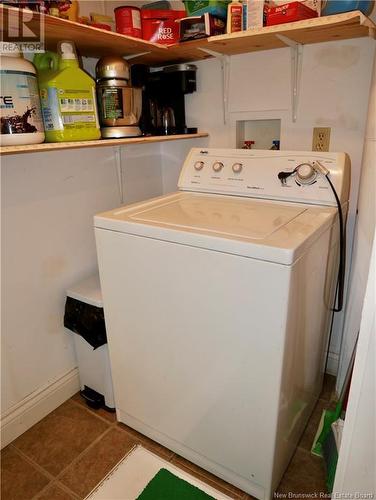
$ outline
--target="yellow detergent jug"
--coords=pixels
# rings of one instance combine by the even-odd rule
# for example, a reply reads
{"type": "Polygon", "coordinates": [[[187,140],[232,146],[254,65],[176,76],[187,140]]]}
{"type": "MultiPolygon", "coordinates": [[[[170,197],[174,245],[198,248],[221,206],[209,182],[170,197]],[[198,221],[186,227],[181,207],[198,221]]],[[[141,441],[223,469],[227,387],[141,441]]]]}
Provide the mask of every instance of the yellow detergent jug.
{"type": "Polygon", "coordinates": [[[95,81],[84,71],[79,66],[74,43],[70,41],[61,41],[58,45],[58,54],[48,52],[41,54],[36,54],[33,61],[38,71],[38,79],[45,132],[46,142],[83,141],[100,139],[100,135],[96,98],[95,81]]]}

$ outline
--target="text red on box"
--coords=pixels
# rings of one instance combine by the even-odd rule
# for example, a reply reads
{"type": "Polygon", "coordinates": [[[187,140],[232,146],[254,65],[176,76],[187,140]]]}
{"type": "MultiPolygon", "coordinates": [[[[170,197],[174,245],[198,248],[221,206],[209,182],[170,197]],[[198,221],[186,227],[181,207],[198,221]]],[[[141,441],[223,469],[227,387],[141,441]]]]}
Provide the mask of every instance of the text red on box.
{"type": "Polygon", "coordinates": [[[142,9],[141,14],[142,21],[143,39],[163,44],[171,44],[179,42],[179,24],[175,20],[185,17],[187,12],[183,11],[171,10],[154,10],[142,9]]]}

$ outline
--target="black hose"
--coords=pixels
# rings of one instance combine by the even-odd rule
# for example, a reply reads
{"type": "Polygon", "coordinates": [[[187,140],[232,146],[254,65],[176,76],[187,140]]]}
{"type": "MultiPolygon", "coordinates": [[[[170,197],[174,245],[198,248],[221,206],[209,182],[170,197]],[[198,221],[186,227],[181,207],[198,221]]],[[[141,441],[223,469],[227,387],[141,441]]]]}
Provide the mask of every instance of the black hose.
{"type": "MultiPolygon", "coordinates": [[[[327,343],[327,351],[325,363],[324,373],[326,373],[329,359],[329,351],[333,332],[334,320],[334,309],[331,309],[332,313],[331,317],[329,333],[329,337],[327,343]]],[[[335,293],[335,296],[337,296],[338,286],[338,281],[337,281],[335,293]]]]}
{"type": "Polygon", "coordinates": [[[332,311],[339,312],[343,309],[344,289],[345,276],[346,256],[346,251],[344,229],[343,214],[341,204],[339,198],[331,180],[328,172],[325,176],[332,190],[335,197],[338,209],[339,220],[340,242],[340,258],[338,272],[338,282],[337,307],[333,306],[332,311]]]}

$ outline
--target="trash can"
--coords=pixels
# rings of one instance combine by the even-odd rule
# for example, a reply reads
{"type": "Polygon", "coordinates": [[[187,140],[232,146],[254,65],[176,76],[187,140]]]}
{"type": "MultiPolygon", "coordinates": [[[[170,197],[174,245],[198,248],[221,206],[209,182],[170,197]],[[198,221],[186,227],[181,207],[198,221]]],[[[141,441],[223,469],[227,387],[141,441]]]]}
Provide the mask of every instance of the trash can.
{"type": "Polygon", "coordinates": [[[109,411],[115,411],[115,406],[109,356],[99,275],[97,274],[78,283],[67,291],[64,319],[64,326],[74,333],[74,342],[78,365],[81,390],[81,394],[89,406],[95,408],[102,407],[109,411]]]}

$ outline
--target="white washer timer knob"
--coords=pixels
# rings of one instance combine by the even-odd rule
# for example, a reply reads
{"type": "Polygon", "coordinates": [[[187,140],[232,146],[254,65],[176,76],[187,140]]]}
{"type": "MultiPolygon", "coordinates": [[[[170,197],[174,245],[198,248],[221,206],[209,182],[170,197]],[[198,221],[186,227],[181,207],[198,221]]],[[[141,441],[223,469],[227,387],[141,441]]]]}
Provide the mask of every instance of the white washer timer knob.
{"type": "Polygon", "coordinates": [[[232,169],[235,174],[240,174],[243,169],[243,165],[240,163],[234,163],[232,167],[232,169]]]}
{"type": "Polygon", "coordinates": [[[301,184],[310,184],[316,179],[317,173],[313,166],[311,164],[307,163],[303,163],[303,164],[297,167],[296,173],[296,177],[297,181],[301,184]]]}
{"type": "Polygon", "coordinates": [[[204,162],[202,161],[197,161],[196,163],[195,161],[194,167],[196,171],[198,171],[202,170],[204,166],[204,162]]]}
{"type": "Polygon", "coordinates": [[[223,163],[218,161],[219,162],[215,162],[212,167],[215,172],[220,172],[223,168],[224,167],[223,163]]]}

